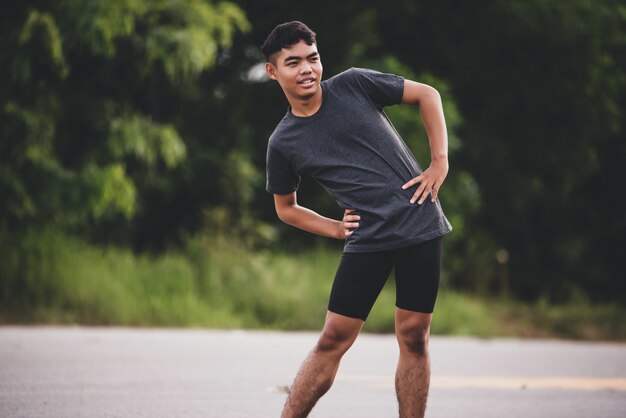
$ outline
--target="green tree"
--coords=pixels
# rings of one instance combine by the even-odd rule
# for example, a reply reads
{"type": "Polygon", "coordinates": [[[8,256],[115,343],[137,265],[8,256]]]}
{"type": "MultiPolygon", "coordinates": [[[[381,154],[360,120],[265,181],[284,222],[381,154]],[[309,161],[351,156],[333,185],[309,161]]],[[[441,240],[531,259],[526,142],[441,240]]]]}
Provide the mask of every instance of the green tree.
{"type": "Polygon", "coordinates": [[[473,231],[478,234],[486,232],[509,256],[510,284],[517,295],[531,299],[546,295],[558,301],[566,298],[579,287],[595,298],[625,299],[626,285],[622,278],[619,253],[626,245],[626,208],[623,200],[614,197],[623,187],[625,177],[620,165],[626,155],[623,118],[626,106],[626,5],[621,1],[496,1],[476,3],[398,1],[381,10],[379,25],[385,44],[408,65],[429,70],[449,80],[465,122],[461,131],[466,145],[457,162],[476,178],[485,204],[471,221],[473,231]]]}
{"type": "Polygon", "coordinates": [[[1,22],[0,73],[4,81],[0,89],[0,216],[6,229],[51,224],[76,230],[105,230],[114,225],[120,230],[138,215],[150,210],[147,195],[167,193],[175,184],[175,174],[187,157],[188,147],[177,106],[186,97],[197,94],[198,80],[216,65],[218,58],[231,47],[236,32],[248,30],[249,24],[240,8],[228,2],[215,3],[201,0],[157,1],[138,0],[94,1],[63,0],[56,2],[4,2],[1,22]]]}

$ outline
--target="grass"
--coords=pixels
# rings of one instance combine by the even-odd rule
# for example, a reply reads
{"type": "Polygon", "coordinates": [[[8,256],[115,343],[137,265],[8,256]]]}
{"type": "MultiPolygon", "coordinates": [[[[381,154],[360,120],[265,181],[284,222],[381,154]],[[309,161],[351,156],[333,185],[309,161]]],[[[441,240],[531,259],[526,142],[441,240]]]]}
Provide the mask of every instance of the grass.
{"type": "MultiPolygon", "coordinates": [[[[232,241],[205,237],[190,240],[185,251],[157,256],[137,255],[128,250],[116,248],[99,248],[50,230],[28,233],[16,239],[0,238],[0,323],[39,324],[75,324],[302,330],[320,329],[323,323],[328,295],[340,256],[337,250],[318,248],[299,253],[246,250],[232,241]]],[[[625,308],[618,305],[593,305],[581,295],[567,304],[553,306],[544,300],[530,306],[513,300],[475,297],[447,288],[444,282],[439,295],[432,327],[432,334],[451,335],[533,337],[555,337],[600,340],[626,340],[625,308]]],[[[383,290],[365,326],[365,331],[380,333],[393,332],[395,288],[391,279],[383,290]]]]}

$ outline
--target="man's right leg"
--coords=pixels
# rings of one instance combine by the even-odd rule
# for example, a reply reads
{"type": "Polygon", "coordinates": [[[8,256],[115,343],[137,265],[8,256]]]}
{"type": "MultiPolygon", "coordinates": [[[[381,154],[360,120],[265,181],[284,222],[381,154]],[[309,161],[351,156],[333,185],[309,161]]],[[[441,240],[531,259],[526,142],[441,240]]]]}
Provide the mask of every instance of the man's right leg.
{"type": "Polygon", "coordinates": [[[301,367],[291,388],[282,416],[283,418],[306,417],[320,397],[326,393],[332,384],[342,357],[354,342],[366,319],[392,268],[392,260],[387,251],[376,253],[344,253],[333,282],[325,324],[320,339],[301,367]]]}
{"type": "Polygon", "coordinates": [[[322,333],[316,345],[302,365],[291,388],[282,414],[283,418],[307,417],[310,412],[320,397],[324,395],[332,385],[339,366],[340,361],[344,353],[348,350],[355,340],[364,323],[361,319],[351,318],[328,311],[322,333]]]}

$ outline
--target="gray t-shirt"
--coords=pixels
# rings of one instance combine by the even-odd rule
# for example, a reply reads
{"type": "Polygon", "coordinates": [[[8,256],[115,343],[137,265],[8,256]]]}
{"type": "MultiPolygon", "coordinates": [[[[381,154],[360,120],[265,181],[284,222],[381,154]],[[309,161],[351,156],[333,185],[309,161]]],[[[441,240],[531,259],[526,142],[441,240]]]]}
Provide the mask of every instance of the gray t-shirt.
{"type": "Polygon", "coordinates": [[[383,107],[400,103],[403,95],[404,79],[397,76],[364,69],[352,68],[321,83],[323,99],[320,109],[311,117],[297,117],[289,109],[269,139],[267,153],[267,191],[276,194],[288,194],[297,190],[302,174],[309,175],[325,189],[342,209],[353,208],[361,216],[360,225],[346,241],[343,252],[368,252],[392,249],[415,244],[442,236],[452,229],[441,208],[439,201],[432,203],[428,197],[422,205],[409,203],[417,185],[404,191],[402,185],[422,172],[415,158],[383,112],[383,107]]]}

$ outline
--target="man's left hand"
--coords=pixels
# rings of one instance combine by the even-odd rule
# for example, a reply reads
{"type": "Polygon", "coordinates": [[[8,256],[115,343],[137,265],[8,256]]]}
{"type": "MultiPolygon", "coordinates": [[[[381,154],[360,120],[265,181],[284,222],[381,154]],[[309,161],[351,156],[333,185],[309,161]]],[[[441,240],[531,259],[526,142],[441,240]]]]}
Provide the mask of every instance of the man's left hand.
{"type": "Polygon", "coordinates": [[[432,191],[431,201],[435,202],[437,198],[438,192],[447,175],[449,166],[447,159],[442,159],[440,160],[433,160],[428,168],[420,175],[412,179],[403,185],[402,188],[406,189],[416,184],[420,184],[410,201],[413,205],[417,201],[420,206],[432,191]]]}

